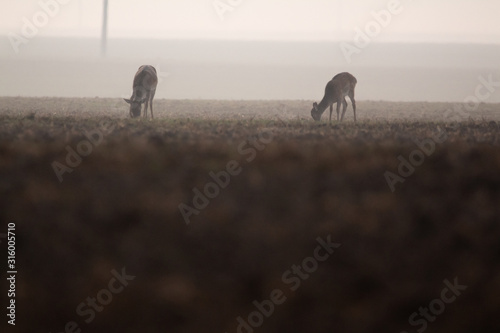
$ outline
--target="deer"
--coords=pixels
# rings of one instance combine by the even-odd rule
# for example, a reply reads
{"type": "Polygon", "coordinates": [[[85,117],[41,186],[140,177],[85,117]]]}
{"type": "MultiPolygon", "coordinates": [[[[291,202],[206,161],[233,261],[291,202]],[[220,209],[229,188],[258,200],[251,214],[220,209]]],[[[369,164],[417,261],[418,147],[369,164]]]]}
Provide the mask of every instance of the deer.
{"type": "Polygon", "coordinates": [[[158,83],[158,79],[156,69],[152,66],[148,65],[144,65],[140,67],[135,75],[133,83],[133,93],[131,99],[124,99],[130,106],[130,114],[131,118],[138,118],[141,114],[142,105],[145,103],[145,105],[143,117],[147,118],[148,110],[148,106],[150,106],[151,116],[154,120],[153,109],[153,101],[158,83]]]}
{"type": "Polygon", "coordinates": [[[336,75],[332,80],[327,83],[325,90],[325,94],[322,100],[319,104],[315,102],[311,111],[312,118],[316,121],[320,121],[322,115],[329,106],[330,108],[330,115],[329,122],[332,123],[333,104],[337,102],[337,122],[339,122],[340,111],[340,106],[343,105],[342,117],[341,115],[340,121],[343,121],[347,106],[346,96],[348,96],[351,100],[354,113],[354,122],[356,122],[356,103],[354,98],[355,92],[355,87],[357,83],[357,79],[349,73],[344,72],[336,75]]]}

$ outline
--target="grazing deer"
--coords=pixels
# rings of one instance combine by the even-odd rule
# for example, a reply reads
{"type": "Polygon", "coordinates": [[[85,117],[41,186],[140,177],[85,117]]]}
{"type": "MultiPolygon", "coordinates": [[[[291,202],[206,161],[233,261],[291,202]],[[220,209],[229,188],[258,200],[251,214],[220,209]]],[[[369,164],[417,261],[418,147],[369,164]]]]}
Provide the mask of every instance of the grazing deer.
{"type": "Polygon", "coordinates": [[[141,115],[142,104],[145,104],[144,112],[143,116],[147,118],[148,109],[148,105],[150,105],[151,117],[154,118],[153,113],[153,101],[158,81],[156,69],[153,66],[145,65],[140,67],[135,75],[133,83],[133,93],[131,99],[124,99],[130,106],[130,115],[133,119],[141,115]]]}
{"type": "Polygon", "coordinates": [[[354,113],[354,120],[356,123],[356,103],[354,97],[357,81],[355,77],[349,73],[345,72],[338,74],[327,84],[324,97],[318,105],[315,101],[311,114],[314,120],[320,121],[322,115],[329,106],[330,108],[330,124],[332,120],[333,104],[337,102],[337,122],[339,119],[340,105],[343,104],[343,111],[340,120],[341,122],[343,120],[347,107],[347,102],[345,96],[349,96],[350,100],[351,100],[354,113]]]}

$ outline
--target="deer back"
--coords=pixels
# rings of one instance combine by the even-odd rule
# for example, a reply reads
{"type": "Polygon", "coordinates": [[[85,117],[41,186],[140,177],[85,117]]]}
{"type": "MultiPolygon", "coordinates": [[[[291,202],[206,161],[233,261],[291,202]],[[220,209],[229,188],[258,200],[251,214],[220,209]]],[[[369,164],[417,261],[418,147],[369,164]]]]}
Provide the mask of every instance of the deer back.
{"type": "Polygon", "coordinates": [[[337,101],[337,99],[342,98],[347,95],[354,90],[357,83],[357,80],[352,74],[345,72],[337,74],[327,85],[325,95],[327,95],[329,100],[333,101],[337,101]]]}
{"type": "Polygon", "coordinates": [[[132,100],[139,100],[145,98],[152,91],[156,90],[158,82],[157,74],[156,70],[153,66],[145,65],[140,67],[135,75],[133,85],[133,95],[132,100]]]}

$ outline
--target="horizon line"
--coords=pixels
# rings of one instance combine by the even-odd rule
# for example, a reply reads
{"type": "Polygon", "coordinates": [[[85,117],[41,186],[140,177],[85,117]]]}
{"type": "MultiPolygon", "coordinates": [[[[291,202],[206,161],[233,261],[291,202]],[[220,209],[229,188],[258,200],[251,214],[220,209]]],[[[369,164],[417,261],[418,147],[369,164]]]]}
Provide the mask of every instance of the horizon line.
{"type": "MultiPolygon", "coordinates": [[[[188,42],[254,42],[291,43],[354,43],[354,41],[345,39],[290,39],[268,38],[263,39],[255,38],[246,38],[242,39],[218,37],[209,37],[205,38],[191,37],[148,37],[144,38],[140,37],[109,37],[108,41],[113,40],[117,41],[122,40],[145,41],[162,41],[177,42],[181,41],[188,42]]],[[[496,46],[500,46],[500,41],[496,42],[476,41],[396,41],[387,40],[383,41],[374,41],[370,44],[419,44],[442,45],[473,45],[496,46]]],[[[57,36],[43,36],[37,37],[37,39],[68,40],[93,40],[100,42],[101,38],[96,36],[57,36]]],[[[8,35],[0,34],[0,38],[9,39],[8,35]]]]}

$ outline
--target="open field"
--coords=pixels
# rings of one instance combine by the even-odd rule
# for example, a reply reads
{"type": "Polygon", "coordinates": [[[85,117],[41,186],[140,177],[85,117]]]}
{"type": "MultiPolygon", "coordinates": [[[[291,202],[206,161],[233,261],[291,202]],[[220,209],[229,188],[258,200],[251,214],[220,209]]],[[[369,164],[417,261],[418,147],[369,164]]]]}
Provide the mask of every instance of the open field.
{"type": "Polygon", "coordinates": [[[120,99],[74,99],[1,97],[0,102],[0,217],[4,234],[8,223],[16,223],[18,280],[16,286],[17,326],[20,332],[63,332],[67,324],[84,332],[245,332],[438,332],[490,332],[499,331],[500,283],[500,104],[482,104],[466,116],[463,105],[442,103],[358,102],[358,123],[354,125],[349,105],[346,122],[327,126],[325,113],[320,124],[310,118],[311,101],[226,101],[158,100],[155,104],[156,120],[128,120],[127,104],[120,99]]]}

